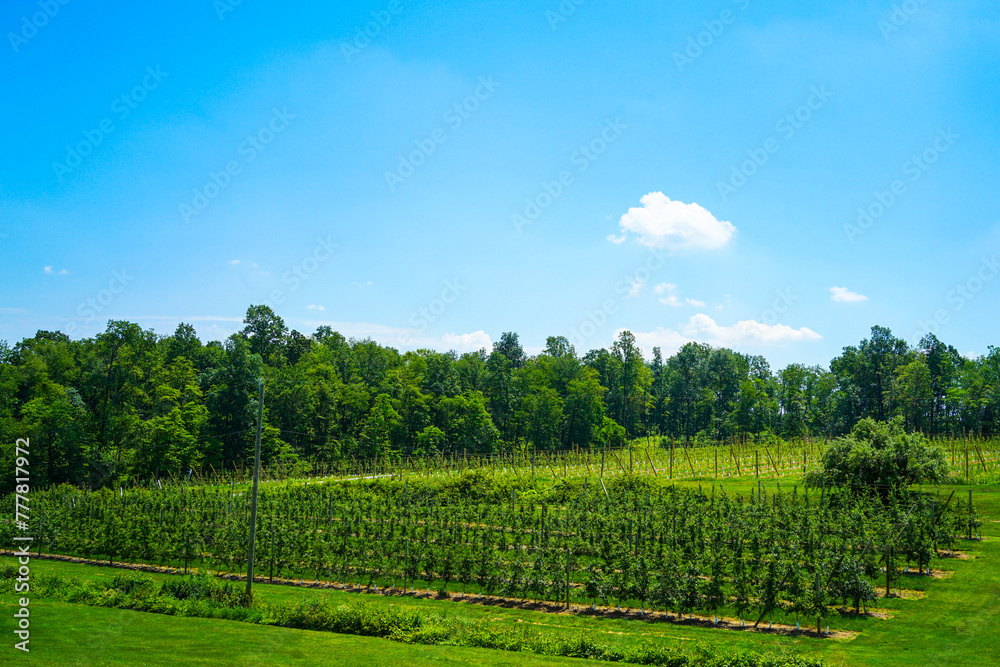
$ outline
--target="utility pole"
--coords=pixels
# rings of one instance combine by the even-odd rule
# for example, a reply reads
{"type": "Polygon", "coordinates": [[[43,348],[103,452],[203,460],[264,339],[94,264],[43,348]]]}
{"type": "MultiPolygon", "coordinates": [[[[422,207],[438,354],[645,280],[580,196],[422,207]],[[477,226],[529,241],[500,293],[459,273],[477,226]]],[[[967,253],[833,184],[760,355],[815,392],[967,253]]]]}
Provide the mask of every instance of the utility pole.
{"type": "Polygon", "coordinates": [[[248,607],[251,600],[254,571],[254,557],[256,525],[261,442],[264,390],[263,378],[259,378],[258,416],[255,443],[255,462],[252,488],[251,519],[249,542],[247,573],[247,583],[244,602],[248,607]]]}

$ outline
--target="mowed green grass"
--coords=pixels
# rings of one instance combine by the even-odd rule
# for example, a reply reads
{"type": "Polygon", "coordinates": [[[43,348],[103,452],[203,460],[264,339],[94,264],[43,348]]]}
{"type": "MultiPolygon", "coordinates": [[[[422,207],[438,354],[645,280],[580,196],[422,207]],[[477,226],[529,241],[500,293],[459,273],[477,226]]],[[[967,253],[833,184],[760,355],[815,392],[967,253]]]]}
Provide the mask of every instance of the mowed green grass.
{"type": "MultiPolygon", "coordinates": [[[[40,598],[31,601],[31,652],[26,654],[13,648],[13,640],[0,648],[0,665],[127,667],[166,665],[268,665],[364,665],[368,666],[436,664],[443,665],[597,665],[593,661],[553,658],[526,654],[457,647],[407,645],[380,639],[247,624],[227,621],[169,616],[70,604],[40,598]]],[[[11,620],[15,603],[14,595],[4,594],[0,596],[0,616],[11,620]]]]}
{"type": "MultiPolygon", "coordinates": [[[[971,560],[937,560],[934,567],[955,571],[951,578],[904,577],[902,587],[927,591],[925,598],[917,600],[881,600],[877,606],[893,611],[891,620],[829,618],[831,628],[860,631],[856,639],[845,641],[728,631],[659,622],[596,618],[584,615],[556,614],[405,596],[377,596],[338,591],[255,584],[255,593],[264,602],[288,604],[312,597],[322,597],[332,603],[362,599],[372,604],[391,605],[453,617],[488,618],[491,622],[574,636],[585,633],[610,644],[630,643],[639,638],[671,646],[701,643],[723,650],[750,649],[760,652],[785,652],[822,658],[835,665],[983,665],[1000,659],[1000,485],[974,488],[974,499],[984,520],[985,542],[964,542],[958,547],[975,558],[971,560]]],[[[39,599],[33,601],[33,644],[40,651],[51,645],[61,658],[44,664],[201,664],[256,664],[254,656],[267,655],[267,664],[370,663],[413,664],[452,660],[473,664],[547,664],[584,662],[476,649],[409,646],[381,640],[249,625],[225,621],[180,618],[93,608],[39,599]],[[61,631],[85,623],[90,634],[121,626],[123,618],[130,618],[129,630],[104,637],[99,655],[61,631]],[[285,637],[272,648],[262,648],[277,637],[285,637]]],[[[112,577],[122,570],[54,561],[33,560],[32,572],[84,577],[112,577]]],[[[725,484],[726,492],[748,494],[754,484],[725,484]]],[[[11,607],[16,596],[1,594],[0,604],[11,607]]],[[[969,487],[954,487],[964,497],[969,487]]],[[[953,487],[941,488],[945,498],[953,487]]],[[[792,479],[781,486],[790,491],[792,479]]],[[[773,482],[765,486],[769,492],[776,488],[773,482]]]]}

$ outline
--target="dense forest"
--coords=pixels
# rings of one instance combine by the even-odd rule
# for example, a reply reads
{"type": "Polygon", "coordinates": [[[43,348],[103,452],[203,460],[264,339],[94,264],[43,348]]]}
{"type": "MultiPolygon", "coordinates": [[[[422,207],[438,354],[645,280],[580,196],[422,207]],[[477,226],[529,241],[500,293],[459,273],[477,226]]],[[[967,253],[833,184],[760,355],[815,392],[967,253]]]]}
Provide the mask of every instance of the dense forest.
{"type": "Polygon", "coordinates": [[[941,435],[971,433],[993,436],[1000,425],[1000,348],[990,346],[988,355],[970,360],[928,333],[915,349],[883,327],[873,326],[870,336],[832,360],[829,369],[792,364],[774,373],[764,358],[691,342],[666,359],[656,347],[646,360],[630,332],[622,332],[610,348],[590,350],[581,356],[564,337],[549,337],[541,355],[526,356],[516,333],[505,332],[490,350],[461,354],[423,350],[402,353],[373,341],[349,339],[323,325],[309,337],[289,328],[268,306],[250,306],[242,330],[225,341],[202,344],[191,325],[180,324],[172,336],[161,336],[127,321],[113,321],[95,338],[72,340],[63,333],[43,331],[12,346],[0,340],[0,463],[11,470],[15,438],[31,437],[33,484],[68,482],[93,487],[211,465],[216,471],[252,460],[260,377],[265,388],[262,454],[265,463],[480,452],[620,445],[633,438],[667,436],[680,440],[828,436],[846,433],[859,419],[903,416],[908,428],[941,435]]]}

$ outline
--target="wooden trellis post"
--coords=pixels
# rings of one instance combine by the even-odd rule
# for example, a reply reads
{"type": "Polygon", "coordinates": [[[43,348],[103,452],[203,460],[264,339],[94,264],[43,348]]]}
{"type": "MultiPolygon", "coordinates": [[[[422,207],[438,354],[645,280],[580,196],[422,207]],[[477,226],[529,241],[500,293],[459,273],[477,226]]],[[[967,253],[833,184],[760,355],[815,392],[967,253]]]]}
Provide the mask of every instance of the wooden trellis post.
{"type": "Polygon", "coordinates": [[[972,491],[971,487],[968,491],[969,496],[968,505],[969,520],[968,523],[968,539],[971,540],[972,538],[973,509],[972,502],[972,491]]]}
{"type": "Polygon", "coordinates": [[[647,459],[649,462],[651,468],[655,478],[656,475],[657,477],[657,472],[655,467],[652,462],[651,457],[650,458],[648,447],[645,451],[647,459]]]}
{"type": "Polygon", "coordinates": [[[988,472],[987,471],[986,463],[981,450],[978,445],[974,443],[974,447],[977,453],[981,463],[982,468],[984,473],[988,472]]]}

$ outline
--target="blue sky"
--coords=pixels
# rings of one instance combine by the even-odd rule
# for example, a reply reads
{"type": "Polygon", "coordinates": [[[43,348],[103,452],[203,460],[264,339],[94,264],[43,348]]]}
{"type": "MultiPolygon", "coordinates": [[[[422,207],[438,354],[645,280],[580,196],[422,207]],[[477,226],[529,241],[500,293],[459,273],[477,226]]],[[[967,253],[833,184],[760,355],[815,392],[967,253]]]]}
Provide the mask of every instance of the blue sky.
{"type": "Polygon", "coordinates": [[[289,326],[310,334],[319,324],[402,348],[477,349],[513,329],[529,352],[538,352],[548,335],[567,335],[581,352],[608,345],[622,328],[632,330],[646,350],[658,344],[669,354],[688,339],[765,355],[776,368],[792,362],[824,364],[879,323],[914,343],[927,329],[971,356],[999,343],[1000,131],[1000,23],[987,2],[863,1],[820,3],[744,0],[673,3],[519,2],[412,2],[332,3],[184,0],[166,5],[34,1],[0,4],[3,144],[0,168],[0,338],[12,343],[41,329],[61,329],[78,339],[102,331],[108,319],[129,319],[165,335],[186,320],[208,341],[236,331],[249,304],[269,303],[289,326]]]}

